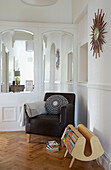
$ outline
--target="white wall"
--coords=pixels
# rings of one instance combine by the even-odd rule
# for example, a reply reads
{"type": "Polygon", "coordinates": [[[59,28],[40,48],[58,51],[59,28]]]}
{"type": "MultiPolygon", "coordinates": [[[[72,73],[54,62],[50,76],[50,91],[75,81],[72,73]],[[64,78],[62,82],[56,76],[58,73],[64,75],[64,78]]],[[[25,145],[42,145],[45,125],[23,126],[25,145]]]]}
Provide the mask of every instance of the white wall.
{"type": "Polygon", "coordinates": [[[73,12],[73,16],[72,20],[73,18],[73,24],[74,22],[78,17],[78,14],[79,16],[81,12],[82,12],[89,0],[73,0],[72,3],[73,9],[72,14],[73,12]]]}
{"type": "Polygon", "coordinates": [[[87,42],[88,42],[88,13],[87,13],[80,19],[82,20],[78,21],[78,42],[81,46],[82,45],[87,42]]]}
{"type": "MultiPolygon", "coordinates": [[[[84,72],[81,72],[82,64],[85,65],[88,63],[83,59],[83,55],[81,55],[80,50],[80,48],[84,46],[88,41],[88,18],[87,7],[86,2],[84,5],[84,2],[80,0],[81,1],[73,1],[73,23],[76,24],[77,30],[77,39],[75,43],[76,43],[77,47],[77,53],[74,59],[75,61],[76,59],[76,77],[77,77],[75,82],[76,96],[76,117],[75,115],[76,122],[76,126],[81,123],[87,126],[87,81],[84,81],[84,72]],[[85,64],[81,62],[86,62],[86,64],[85,64]],[[77,8],[79,9],[77,11],[76,7],[77,8]],[[80,74],[81,76],[81,81],[80,78],[80,74]],[[83,6],[85,5],[86,7],[83,6]],[[77,7],[76,6],[77,4],[77,7]]],[[[87,58],[87,56],[84,57],[87,58]]]]}
{"type": "Polygon", "coordinates": [[[0,20],[3,21],[25,21],[36,22],[41,22],[62,23],[72,23],[72,0],[60,0],[54,5],[47,7],[36,7],[27,5],[22,3],[21,0],[0,0],[0,20]]]}
{"type": "MultiPolygon", "coordinates": [[[[74,1],[73,2],[73,9],[74,11],[76,5],[75,2],[77,3],[77,7],[80,3],[81,4],[78,9],[80,9],[80,11],[75,10],[73,17],[73,22],[74,22],[79,25],[82,23],[81,27],[81,31],[84,35],[88,27],[88,30],[87,35],[85,35],[88,39],[88,45],[89,43],[88,50],[88,80],[87,87],[83,88],[84,87],[78,87],[81,84],[78,84],[77,88],[77,92],[79,100],[78,101],[78,114],[80,114],[81,106],[81,101],[82,99],[82,103],[85,103],[85,106],[88,107],[87,120],[87,124],[89,129],[95,133],[99,138],[101,142],[105,152],[104,154],[99,160],[106,170],[111,170],[111,137],[110,133],[111,125],[110,121],[111,119],[111,103],[110,105],[111,97],[111,65],[110,67],[111,59],[110,55],[111,41],[111,17],[110,13],[111,9],[111,1],[109,0],[103,1],[105,0],[93,0],[95,1],[89,0],[88,3],[88,19],[87,28],[83,27],[85,22],[83,22],[84,18],[80,22],[79,19],[81,20],[80,13],[84,14],[83,10],[85,9],[84,4],[83,6],[84,0],[79,0],[78,2],[74,1]],[[105,17],[104,19],[107,23],[106,30],[109,32],[105,35],[106,43],[103,48],[103,54],[102,52],[100,58],[96,59],[92,56],[92,51],[90,51],[91,46],[90,45],[91,38],[90,36],[91,32],[91,28],[90,27],[93,23],[94,13],[97,12],[98,8],[103,10],[104,13],[105,11],[105,17]],[[88,91],[88,100],[84,97],[85,95],[85,91],[88,91]]],[[[81,41],[80,38],[84,36],[82,34],[78,40],[78,45],[81,41]]],[[[78,33],[79,35],[79,30],[78,33]]]]}
{"type": "MultiPolygon", "coordinates": [[[[22,30],[26,30],[32,32],[34,35],[34,91],[31,93],[27,92],[27,93],[22,92],[20,93],[0,93],[0,131],[12,131],[23,130],[23,128],[21,128],[18,122],[18,120],[20,113],[21,108],[24,103],[33,102],[43,100],[44,95],[43,86],[43,67],[42,48],[42,36],[44,32],[57,31],[62,30],[60,31],[66,32],[70,32],[68,33],[73,34],[74,32],[74,28],[72,24],[44,24],[35,23],[19,22],[0,22],[0,32],[2,32],[6,30],[10,30],[16,29],[18,28],[22,30]]],[[[0,75],[0,83],[1,81],[1,73],[0,75]]],[[[0,44],[1,42],[1,35],[0,37],[0,44]]],[[[0,59],[1,57],[1,50],[0,52],[0,59]]],[[[1,63],[1,59],[0,61],[1,63]]]]}
{"type": "MultiPolygon", "coordinates": [[[[111,13],[110,15],[111,7],[111,1],[109,0],[103,1],[105,0],[99,0],[93,1],[89,0],[88,17],[88,26],[89,30],[88,34],[89,48],[90,50],[90,43],[91,39],[90,35],[91,31],[90,27],[93,23],[94,14],[95,12],[97,13],[98,8],[103,10],[105,14],[105,18],[104,19],[107,23],[106,30],[109,32],[105,35],[106,43],[103,48],[103,53],[100,54],[100,58],[96,59],[92,56],[92,53],[89,49],[89,52],[88,57],[89,55],[88,68],[89,72],[88,73],[89,86],[88,91],[88,112],[89,116],[88,117],[88,121],[90,129],[94,131],[100,139],[102,143],[106,155],[109,160],[109,166],[111,165],[111,137],[110,133],[111,125],[110,121],[111,119],[111,102],[110,104],[111,98],[111,64],[110,66],[111,60],[110,52],[111,50],[111,13]]],[[[104,164],[105,167],[105,160],[106,162],[105,158],[103,162],[104,164]]],[[[108,170],[110,168],[108,167],[107,167],[108,170]]]]}

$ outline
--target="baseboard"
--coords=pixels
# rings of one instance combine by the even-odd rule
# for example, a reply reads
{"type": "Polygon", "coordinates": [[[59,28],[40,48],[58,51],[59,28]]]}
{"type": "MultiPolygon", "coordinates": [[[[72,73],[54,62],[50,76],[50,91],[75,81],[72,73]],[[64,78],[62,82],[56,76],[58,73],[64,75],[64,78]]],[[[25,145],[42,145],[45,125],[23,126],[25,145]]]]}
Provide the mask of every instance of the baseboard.
{"type": "Polygon", "coordinates": [[[11,129],[5,128],[7,129],[4,128],[0,130],[0,134],[2,132],[15,132],[19,131],[17,132],[21,131],[25,131],[25,128],[24,127],[20,127],[20,128],[11,129]]]}
{"type": "Polygon", "coordinates": [[[111,170],[111,164],[110,162],[109,169],[111,170]]]}
{"type": "Polygon", "coordinates": [[[109,156],[105,153],[98,159],[100,164],[104,167],[105,170],[111,170],[111,160],[109,156]]]}

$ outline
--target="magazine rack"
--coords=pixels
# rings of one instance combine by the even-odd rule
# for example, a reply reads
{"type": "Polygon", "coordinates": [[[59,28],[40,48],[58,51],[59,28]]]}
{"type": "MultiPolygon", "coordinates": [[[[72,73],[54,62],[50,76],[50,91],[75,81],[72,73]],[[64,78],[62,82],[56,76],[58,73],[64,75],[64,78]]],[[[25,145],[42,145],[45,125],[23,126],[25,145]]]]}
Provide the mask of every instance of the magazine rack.
{"type": "Polygon", "coordinates": [[[89,161],[94,160],[101,156],[104,152],[104,151],[99,140],[97,136],[95,135],[84,126],[85,125],[79,124],[77,128],[77,129],[72,125],[68,125],[65,129],[63,134],[61,138],[61,139],[66,147],[66,151],[64,157],[66,157],[68,152],[71,154],[72,158],[69,168],[71,168],[75,159],[77,159],[83,161],[89,161]]]}

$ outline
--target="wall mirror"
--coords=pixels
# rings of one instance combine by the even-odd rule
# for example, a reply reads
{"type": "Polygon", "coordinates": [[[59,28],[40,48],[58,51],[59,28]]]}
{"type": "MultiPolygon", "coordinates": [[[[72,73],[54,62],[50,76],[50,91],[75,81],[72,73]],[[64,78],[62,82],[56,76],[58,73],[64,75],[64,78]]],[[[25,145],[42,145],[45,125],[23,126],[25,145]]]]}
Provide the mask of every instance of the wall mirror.
{"type": "Polygon", "coordinates": [[[68,84],[74,83],[73,82],[73,35],[63,31],[50,31],[52,32],[47,32],[43,34],[43,68],[44,72],[43,77],[44,91],[68,91],[68,84]]]}
{"type": "Polygon", "coordinates": [[[33,41],[34,37],[33,33],[23,30],[16,29],[14,30],[8,30],[4,32],[1,33],[1,92],[18,92],[33,91],[34,85],[34,54],[33,41]],[[27,82],[28,80],[28,84],[27,82]]]}

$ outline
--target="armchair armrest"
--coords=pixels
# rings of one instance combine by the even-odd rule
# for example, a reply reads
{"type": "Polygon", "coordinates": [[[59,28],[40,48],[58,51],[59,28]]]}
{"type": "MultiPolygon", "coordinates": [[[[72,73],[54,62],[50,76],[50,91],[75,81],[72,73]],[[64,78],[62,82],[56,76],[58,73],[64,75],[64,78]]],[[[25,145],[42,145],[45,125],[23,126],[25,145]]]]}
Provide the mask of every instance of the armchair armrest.
{"type": "Polygon", "coordinates": [[[67,105],[63,105],[61,108],[60,115],[60,123],[63,125],[67,126],[69,124],[73,124],[74,126],[74,119],[73,106],[72,104],[65,104],[67,105]]]}
{"type": "Polygon", "coordinates": [[[25,132],[29,134],[30,134],[31,130],[30,118],[29,117],[26,111],[26,106],[24,104],[25,112],[25,132]]]}
{"type": "Polygon", "coordinates": [[[25,111],[25,124],[26,124],[30,123],[30,119],[27,113],[26,109],[26,105],[24,105],[25,111]]]}

